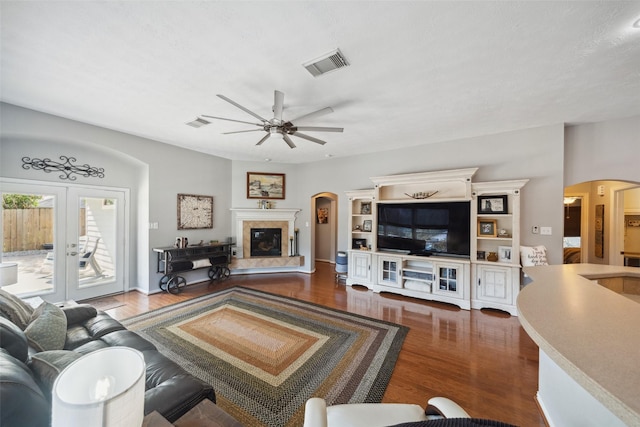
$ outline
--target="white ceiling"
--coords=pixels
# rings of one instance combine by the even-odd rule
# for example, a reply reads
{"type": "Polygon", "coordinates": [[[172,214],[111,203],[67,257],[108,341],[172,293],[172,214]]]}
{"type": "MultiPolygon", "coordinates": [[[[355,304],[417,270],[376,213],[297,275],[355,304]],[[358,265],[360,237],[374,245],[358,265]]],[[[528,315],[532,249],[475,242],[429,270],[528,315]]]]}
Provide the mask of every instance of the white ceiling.
{"type": "Polygon", "coordinates": [[[69,1],[1,1],[1,99],[5,102],[232,159],[299,163],[500,132],[561,123],[577,124],[640,115],[640,30],[631,27],[640,17],[640,2],[605,1],[601,2],[413,1],[235,1],[127,1],[91,2],[69,1]],[[270,119],[274,88],[285,92],[285,118],[292,118],[331,105],[335,113],[314,119],[306,125],[345,127],[344,133],[307,133],[327,141],[325,146],[294,137],[297,149],[290,149],[283,141],[269,140],[257,147],[262,131],[222,136],[222,132],[252,128],[239,123],[219,121],[198,129],[184,125],[202,113],[251,122],[255,119],[214,95],[221,94],[270,119]],[[301,65],[339,47],[351,66],[317,78],[312,77],[301,65]]]}

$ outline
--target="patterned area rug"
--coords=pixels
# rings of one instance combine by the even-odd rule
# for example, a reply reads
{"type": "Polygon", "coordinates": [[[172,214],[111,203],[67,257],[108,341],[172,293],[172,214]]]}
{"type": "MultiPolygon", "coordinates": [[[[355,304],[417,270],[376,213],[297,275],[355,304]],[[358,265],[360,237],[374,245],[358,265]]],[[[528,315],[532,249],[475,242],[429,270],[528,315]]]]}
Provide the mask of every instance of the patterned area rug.
{"type": "Polygon", "coordinates": [[[219,406],[247,426],[302,426],[305,400],[314,396],[324,397],[329,404],[356,402],[380,402],[389,381],[408,328],[389,323],[259,291],[237,287],[149,312],[123,321],[124,325],[153,342],[165,355],[174,360],[194,375],[214,385],[219,406]]]}

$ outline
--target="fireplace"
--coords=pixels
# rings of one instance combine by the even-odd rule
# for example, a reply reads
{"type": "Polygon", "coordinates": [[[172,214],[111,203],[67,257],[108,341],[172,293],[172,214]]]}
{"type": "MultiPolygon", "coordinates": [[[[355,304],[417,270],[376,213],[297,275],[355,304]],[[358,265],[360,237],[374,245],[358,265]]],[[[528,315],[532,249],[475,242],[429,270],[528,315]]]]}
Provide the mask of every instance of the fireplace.
{"type": "Polygon", "coordinates": [[[250,228],[250,257],[278,257],[282,256],[282,232],[281,228],[250,228]]]}
{"type": "Polygon", "coordinates": [[[237,208],[230,209],[234,213],[235,234],[238,245],[236,253],[236,259],[247,259],[256,261],[251,265],[265,263],[274,266],[278,257],[266,255],[256,256],[251,256],[251,245],[252,229],[273,228],[281,229],[280,262],[293,262],[299,259],[293,260],[288,255],[291,250],[289,237],[294,234],[295,226],[295,218],[300,209],[277,208],[271,209],[237,208]]]}

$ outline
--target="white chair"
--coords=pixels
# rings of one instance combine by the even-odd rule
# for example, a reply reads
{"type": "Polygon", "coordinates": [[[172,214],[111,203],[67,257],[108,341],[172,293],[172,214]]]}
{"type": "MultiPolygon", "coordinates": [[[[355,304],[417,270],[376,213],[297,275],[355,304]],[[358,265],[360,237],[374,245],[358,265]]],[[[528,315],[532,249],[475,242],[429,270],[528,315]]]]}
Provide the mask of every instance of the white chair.
{"type": "Polygon", "coordinates": [[[89,239],[87,238],[86,242],[83,248],[83,252],[79,253],[79,270],[86,270],[89,266],[93,269],[95,277],[100,277],[103,275],[103,271],[96,259],[95,256],[101,237],[95,239],[94,247],[89,250],[89,239]]]}
{"type": "Polygon", "coordinates": [[[391,426],[402,423],[447,418],[470,418],[469,414],[456,403],[449,399],[442,397],[429,398],[427,410],[416,404],[388,403],[372,403],[346,404],[327,406],[325,400],[321,398],[311,398],[306,403],[303,427],[376,427],[391,426]]]}

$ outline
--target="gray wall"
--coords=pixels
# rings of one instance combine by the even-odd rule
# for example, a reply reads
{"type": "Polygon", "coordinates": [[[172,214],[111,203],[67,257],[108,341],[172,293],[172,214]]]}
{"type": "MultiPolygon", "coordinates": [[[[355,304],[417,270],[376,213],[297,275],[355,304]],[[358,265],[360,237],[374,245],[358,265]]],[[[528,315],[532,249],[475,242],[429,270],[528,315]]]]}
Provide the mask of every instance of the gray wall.
{"type": "MultiPolygon", "coordinates": [[[[130,223],[130,287],[153,293],[158,289],[158,281],[161,276],[156,273],[156,257],[151,248],[171,245],[177,236],[187,236],[190,242],[215,239],[222,240],[229,236],[230,222],[229,209],[231,201],[231,161],[147,139],[86,124],[2,103],[0,107],[1,120],[0,159],[0,176],[6,178],[17,178],[65,183],[54,174],[46,174],[40,171],[22,169],[22,156],[57,159],[61,155],[74,155],[80,162],[105,168],[105,179],[78,178],[76,184],[110,186],[130,189],[132,200],[130,223]],[[177,193],[210,195],[214,196],[214,229],[177,231],[177,193]],[[150,222],[159,222],[159,228],[152,230],[147,229],[150,222]]],[[[206,277],[206,272],[193,272],[187,279],[206,277]]]]}
{"type": "Polygon", "coordinates": [[[603,180],[615,180],[640,182],[640,115],[628,118],[566,127],[565,136],[565,155],[568,160],[565,165],[564,177],[566,187],[588,181],[603,180]]]}
{"type": "MultiPolygon", "coordinates": [[[[364,189],[373,187],[370,177],[377,176],[473,167],[480,167],[473,181],[491,181],[529,178],[529,182],[522,190],[522,228],[524,232],[521,241],[523,245],[534,245],[543,244],[548,248],[551,261],[558,264],[562,261],[563,195],[563,124],[544,127],[412,147],[371,154],[360,154],[350,157],[333,159],[302,165],[298,175],[301,200],[306,200],[318,193],[328,191],[340,195],[338,207],[339,228],[338,250],[345,250],[349,247],[347,225],[348,203],[344,193],[348,190],[364,189]],[[529,233],[533,225],[553,227],[553,236],[536,235],[529,233]]],[[[308,246],[309,232],[302,233],[303,248],[308,246]]],[[[302,212],[302,222],[313,220],[308,212],[302,212]]]]}
{"type": "MultiPolygon", "coordinates": [[[[190,242],[214,239],[222,240],[235,234],[230,207],[257,207],[256,201],[246,198],[246,172],[274,172],[286,174],[286,198],[276,202],[276,208],[301,208],[295,224],[300,228],[300,253],[305,256],[304,271],[311,271],[311,226],[316,214],[311,210],[313,196],[325,192],[338,193],[338,250],[348,249],[347,215],[348,207],[345,191],[373,187],[369,177],[375,176],[474,167],[479,167],[474,182],[530,178],[522,193],[522,245],[544,244],[549,250],[550,263],[562,263],[563,193],[565,179],[572,183],[607,178],[639,180],[637,171],[638,145],[638,118],[572,127],[565,130],[562,124],[423,145],[417,137],[413,148],[391,149],[383,153],[362,154],[299,165],[258,162],[233,161],[94,126],[65,119],[2,103],[1,108],[0,173],[1,177],[59,181],[54,177],[22,169],[20,159],[24,155],[57,157],[62,154],[77,154],[79,161],[107,167],[107,177],[98,183],[88,180],[85,184],[130,187],[133,200],[131,248],[131,284],[145,291],[156,291],[159,277],[151,247],[171,245],[177,235],[186,236],[190,242]],[[178,193],[214,195],[214,230],[177,231],[176,197],[178,193]],[[533,235],[530,231],[533,225],[553,227],[553,236],[533,235]],[[148,230],[148,222],[159,222],[159,230],[148,230]],[[136,253],[147,255],[135,260],[136,253]],[[605,164],[595,164],[601,157],[605,164]]],[[[206,273],[194,272],[186,278],[191,281],[206,277],[206,273]]]]}

